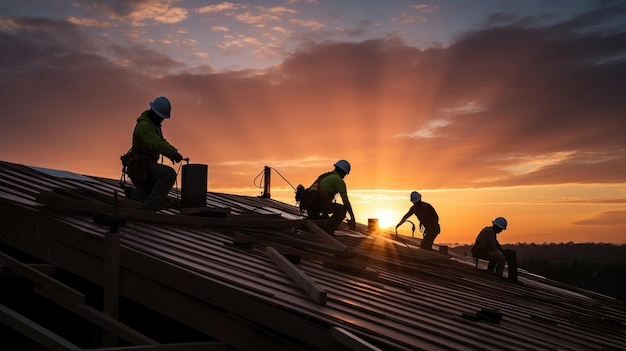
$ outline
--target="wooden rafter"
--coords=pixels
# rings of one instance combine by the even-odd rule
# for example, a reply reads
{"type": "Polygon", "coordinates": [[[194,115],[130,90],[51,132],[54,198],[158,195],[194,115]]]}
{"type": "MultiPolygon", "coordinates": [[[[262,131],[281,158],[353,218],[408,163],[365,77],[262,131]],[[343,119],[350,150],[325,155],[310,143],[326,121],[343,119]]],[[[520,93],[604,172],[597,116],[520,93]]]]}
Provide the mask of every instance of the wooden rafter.
{"type": "Polygon", "coordinates": [[[306,291],[308,295],[316,302],[321,305],[325,305],[327,300],[327,292],[317,283],[310,277],[287,259],[273,247],[266,247],[265,254],[293,280],[295,281],[297,285],[306,291]]]}

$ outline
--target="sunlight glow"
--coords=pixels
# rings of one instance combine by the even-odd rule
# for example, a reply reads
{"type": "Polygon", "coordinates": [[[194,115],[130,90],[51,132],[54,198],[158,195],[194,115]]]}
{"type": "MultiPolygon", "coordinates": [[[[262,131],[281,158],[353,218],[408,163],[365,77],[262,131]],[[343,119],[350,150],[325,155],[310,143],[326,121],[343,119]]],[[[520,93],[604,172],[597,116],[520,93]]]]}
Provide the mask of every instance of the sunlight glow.
{"type": "Polygon", "coordinates": [[[398,218],[396,218],[397,216],[394,211],[385,209],[378,209],[375,214],[373,218],[378,218],[378,224],[379,228],[384,229],[392,227],[398,222],[398,218]]]}

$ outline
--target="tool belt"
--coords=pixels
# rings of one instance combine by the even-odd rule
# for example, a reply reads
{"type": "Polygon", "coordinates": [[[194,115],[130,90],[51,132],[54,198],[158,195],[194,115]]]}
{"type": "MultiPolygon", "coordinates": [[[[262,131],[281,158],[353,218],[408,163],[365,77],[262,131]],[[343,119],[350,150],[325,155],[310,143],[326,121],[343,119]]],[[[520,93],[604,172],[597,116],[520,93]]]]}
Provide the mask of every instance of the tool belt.
{"type": "Polygon", "coordinates": [[[131,148],[127,153],[121,156],[122,165],[126,170],[126,172],[132,181],[148,181],[148,171],[150,163],[154,162],[151,157],[147,154],[138,151],[134,148],[131,148]]]}
{"type": "Polygon", "coordinates": [[[333,213],[332,198],[325,192],[321,190],[320,182],[322,178],[324,178],[333,172],[328,172],[319,176],[313,184],[308,188],[301,191],[300,210],[306,210],[309,216],[317,217],[321,213],[326,215],[333,213]],[[316,190],[311,189],[312,185],[316,185],[316,190]]]}

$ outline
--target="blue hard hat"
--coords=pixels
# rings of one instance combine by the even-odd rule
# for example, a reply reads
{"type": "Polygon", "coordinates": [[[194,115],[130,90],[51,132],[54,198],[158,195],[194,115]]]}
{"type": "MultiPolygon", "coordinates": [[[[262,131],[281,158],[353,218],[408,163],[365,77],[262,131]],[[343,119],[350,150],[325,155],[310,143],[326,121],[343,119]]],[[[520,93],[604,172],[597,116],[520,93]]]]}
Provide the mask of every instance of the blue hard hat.
{"type": "Polygon", "coordinates": [[[499,227],[504,230],[508,228],[507,227],[508,224],[506,219],[502,217],[498,217],[492,221],[493,224],[499,227]]]}
{"type": "Polygon", "coordinates": [[[348,161],[344,160],[340,160],[335,163],[334,166],[343,170],[346,174],[346,175],[350,173],[351,167],[348,161]]]}
{"type": "Polygon", "coordinates": [[[171,109],[171,105],[169,100],[165,97],[159,97],[150,103],[150,107],[152,111],[153,111],[160,117],[165,119],[169,119],[171,116],[170,117],[171,109]]]}
{"type": "Polygon", "coordinates": [[[421,195],[419,192],[415,191],[413,191],[410,195],[410,201],[414,203],[417,202],[421,201],[422,196],[421,195]]]}

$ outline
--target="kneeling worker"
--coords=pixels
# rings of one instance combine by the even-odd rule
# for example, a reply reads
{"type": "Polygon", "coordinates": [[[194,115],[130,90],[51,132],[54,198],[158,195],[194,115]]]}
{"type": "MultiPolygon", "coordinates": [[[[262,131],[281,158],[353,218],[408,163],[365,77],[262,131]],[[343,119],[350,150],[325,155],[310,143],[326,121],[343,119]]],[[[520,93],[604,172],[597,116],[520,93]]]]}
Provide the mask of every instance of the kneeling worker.
{"type": "Polygon", "coordinates": [[[508,249],[504,250],[495,236],[507,228],[508,223],[506,219],[502,217],[498,217],[492,221],[492,226],[484,227],[477,237],[474,245],[471,250],[473,257],[487,260],[489,261],[487,270],[501,277],[503,276],[504,266],[508,263],[508,279],[517,280],[517,266],[516,251],[508,249]]]}
{"type": "Polygon", "coordinates": [[[158,162],[160,155],[164,155],[176,163],[181,162],[184,158],[176,149],[164,139],[161,127],[162,122],[171,117],[171,103],[166,97],[159,97],[149,103],[150,109],[143,112],[137,119],[133,134],[131,149],[126,156],[128,174],[138,193],[138,200],[144,203],[143,210],[156,211],[168,207],[167,195],[175,183],[177,175],[173,168],[158,162]]]}
{"type": "Polygon", "coordinates": [[[350,172],[351,167],[348,161],[344,160],[339,160],[334,166],[334,170],[320,175],[317,179],[307,190],[308,196],[301,208],[307,210],[307,218],[312,219],[328,218],[331,215],[324,229],[327,233],[332,234],[336,230],[348,213],[350,217],[348,224],[351,229],[355,229],[356,225],[355,218],[351,204],[348,198],[347,189],[344,179],[350,172]],[[336,194],[340,194],[343,205],[333,201],[336,194]]]}

